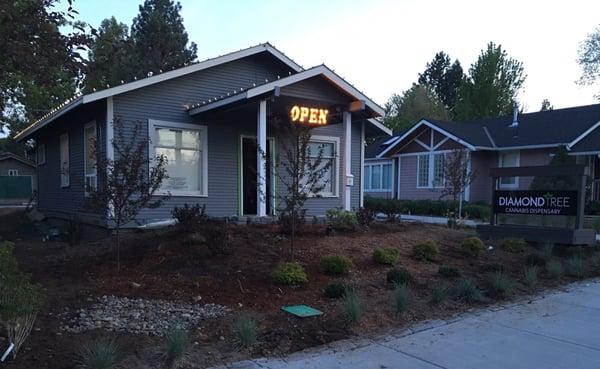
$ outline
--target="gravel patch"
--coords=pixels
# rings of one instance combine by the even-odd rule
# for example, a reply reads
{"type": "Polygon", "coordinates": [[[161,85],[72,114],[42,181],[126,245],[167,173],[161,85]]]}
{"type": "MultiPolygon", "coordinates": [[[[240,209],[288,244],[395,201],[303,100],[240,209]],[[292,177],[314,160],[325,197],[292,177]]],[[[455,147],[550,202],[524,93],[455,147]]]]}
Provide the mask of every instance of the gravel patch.
{"type": "Polygon", "coordinates": [[[88,308],[84,308],[73,311],[66,311],[60,314],[63,322],[61,329],[68,332],[77,333],[95,329],[103,329],[109,331],[162,336],[171,329],[175,327],[191,327],[197,325],[201,320],[219,317],[227,313],[229,309],[223,306],[215,304],[197,304],[178,301],[152,300],[110,296],[104,296],[88,308]]]}

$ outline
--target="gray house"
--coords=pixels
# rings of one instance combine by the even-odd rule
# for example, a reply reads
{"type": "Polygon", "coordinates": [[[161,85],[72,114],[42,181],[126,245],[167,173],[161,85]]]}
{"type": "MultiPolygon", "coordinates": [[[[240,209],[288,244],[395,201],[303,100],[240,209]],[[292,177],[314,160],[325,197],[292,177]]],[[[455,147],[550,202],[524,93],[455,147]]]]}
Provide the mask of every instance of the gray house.
{"type": "Polygon", "coordinates": [[[37,188],[36,171],[36,166],[34,162],[22,156],[9,152],[0,152],[0,203],[13,203],[27,201],[31,198],[33,191],[37,188]]]}
{"type": "MultiPolygon", "coordinates": [[[[491,199],[491,180],[488,175],[489,168],[500,167],[540,166],[549,164],[557,148],[563,145],[577,163],[585,165],[590,181],[589,196],[590,200],[600,200],[600,104],[523,114],[518,114],[515,110],[514,115],[468,122],[449,122],[426,119],[420,121],[410,129],[390,137],[383,137],[366,148],[365,173],[365,194],[374,197],[405,199],[440,199],[444,185],[443,169],[445,156],[454,149],[461,148],[469,151],[471,170],[476,173],[475,179],[466,190],[464,196],[467,201],[480,201],[489,203],[491,199]]],[[[534,177],[500,178],[499,189],[529,189],[534,177]]]]}
{"type": "Polygon", "coordinates": [[[18,134],[18,140],[35,139],[39,151],[44,151],[45,163],[38,166],[39,186],[39,209],[48,216],[65,218],[75,214],[89,222],[104,225],[99,217],[87,213],[84,204],[87,189],[98,185],[95,162],[88,143],[94,140],[99,143],[103,155],[112,160],[116,154],[112,142],[116,134],[113,121],[120,118],[126,136],[136,124],[140,124],[151,140],[147,153],[150,158],[162,153],[168,157],[167,169],[169,177],[160,190],[172,196],[160,208],[143,210],[137,221],[143,223],[170,218],[172,209],[185,203],[206,205],[207,213],[212,216],[268,216],[276,213],[277,207],[273,194],[278,185],[274,173],[279,169],[274,166],[266,171],[264,151],[272,157],[282,150],[282,143],[276,133],[276,117],[284,117],[300,124],[311,124],[313,144],[323,149],[324,156],[331,161],[326,188],[320,197],[310,198],[307,203],[308,215],[323,215],[326,209],[337,207],[348,209],[360,207],[362,200],[364,148],[365,137],[392,133],[374,118],[384,115],[383,109],[357,89],[324,65],[304,69],[268,43],[257,46],[181,67],[170,71],[149,73],[142,78],[98,91],[74,97],[18,134]]]}

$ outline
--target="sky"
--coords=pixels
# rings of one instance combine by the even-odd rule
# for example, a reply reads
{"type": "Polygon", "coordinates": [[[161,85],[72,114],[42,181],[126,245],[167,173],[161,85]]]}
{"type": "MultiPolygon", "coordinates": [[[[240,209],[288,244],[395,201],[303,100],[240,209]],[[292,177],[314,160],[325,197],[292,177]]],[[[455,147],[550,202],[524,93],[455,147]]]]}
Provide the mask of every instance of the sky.
{"type": "MultiPolygon", "coordinates": [[[[185,26],[191,40],[198,44],[198,59],[203,60],[268,41],[305,68],[324,63],[382,106],[392,93],[400,93],[409,88],[437,52],[443,50],[453,58],[458,58],[466,71],[490,40],[501,44],[511,57],[523,62],[527,78],[519,99],[527,111],[538,111],[543,99],[549,99],[556,109],[599,102],[594,97],[600,87],[581,86],[576,83],[581,71],[576,61],[578,48],[587,35],[600,25],[600,1],[571,0],[567,1],[507,0],[498,1],[442,0],[417,1],[409,0],[373,0],[367,1],[345,0],[322,0],[282,1],[272,0],[230,1],[180,0],[185,26]]],[[[113,16],[129,26],[143,0],[75,0],[75,8],[80,12],[80,19],[97,27],[104,18],[113,16]]]]}

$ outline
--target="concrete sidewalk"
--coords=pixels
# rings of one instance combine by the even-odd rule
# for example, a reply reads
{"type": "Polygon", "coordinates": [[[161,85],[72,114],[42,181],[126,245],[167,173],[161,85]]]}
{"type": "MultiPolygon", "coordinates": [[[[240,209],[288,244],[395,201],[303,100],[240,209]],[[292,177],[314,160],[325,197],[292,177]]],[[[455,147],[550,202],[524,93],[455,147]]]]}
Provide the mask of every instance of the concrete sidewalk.
{"type": "Polygon", "coordinates": [[[421,369],[445,368],[450,369],[557,369],[562,368],[574,369],[600,368],[600,279],[569,285],[566,290],[537,297],[533,300],[505,306],[499,306],[464,315],[453,320],[429,322],[406,330],[371,339],[341,341],[315,350],[300,352],[284,358],[258,359],[235,363],[220,368],[252,369],[265,368],[373,369],[392,368],[421,369]]]}

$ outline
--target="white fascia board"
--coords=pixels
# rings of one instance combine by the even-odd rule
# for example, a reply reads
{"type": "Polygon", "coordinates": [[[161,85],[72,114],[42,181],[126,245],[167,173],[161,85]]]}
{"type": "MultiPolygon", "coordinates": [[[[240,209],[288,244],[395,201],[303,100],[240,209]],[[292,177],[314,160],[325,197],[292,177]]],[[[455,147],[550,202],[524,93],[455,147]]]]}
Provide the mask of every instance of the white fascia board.
{"type": "Polygon", "coordinates": [[[304,70],[289,58],[268,44],[262,44],[256,46],[200,62],[181,68],[173,70],[125,84],[86,95],[82,99],[84,104],[108,97],[124,93],[136,89],[196,72],[222,64],[253,55],[262,52],[267,51],[279,59],[297,72],[304,70]]]}
{"type": "Polygon", "coordinates": [[[569,150],[573,147],[573,146],[579,142],[589,134],[594,131],[594,130],[600,126],[600,121],[599,121],[596,123],[579,136],[573,140],[573,141],[566,145],[568,151],[569,150]]]}
{"type": "Polygon", "coordinates": [[[390,145],[383,151],[375,157],[380,158],[394,147],[401,141],[417,129],[424,124],[425,120],[421,120],[410,129],[403,135],[398,138],[394,143],[390,145]]]}
{"type": "Polygon", "coordinates": [[[368,119],[368,122],[373,125],[377,128],[382,131],[389,136],[391,136],[393,133],[391,129],[387,127],[383,124],[377,120],[373,118],[369,118],[371,119],[368,119]]]}
{"type": "Polygon", "coordinates": [[[66,104],[61,107],[55,112],[50,114],[46,117],[40,120],[33,123],[14,136],[15,140],[19,141],[25,138],[29,135],[37,131],[42,128],[55,119],[65,114],[74,108],[82,104],[83,102],[82,96],[66,104]]]}

